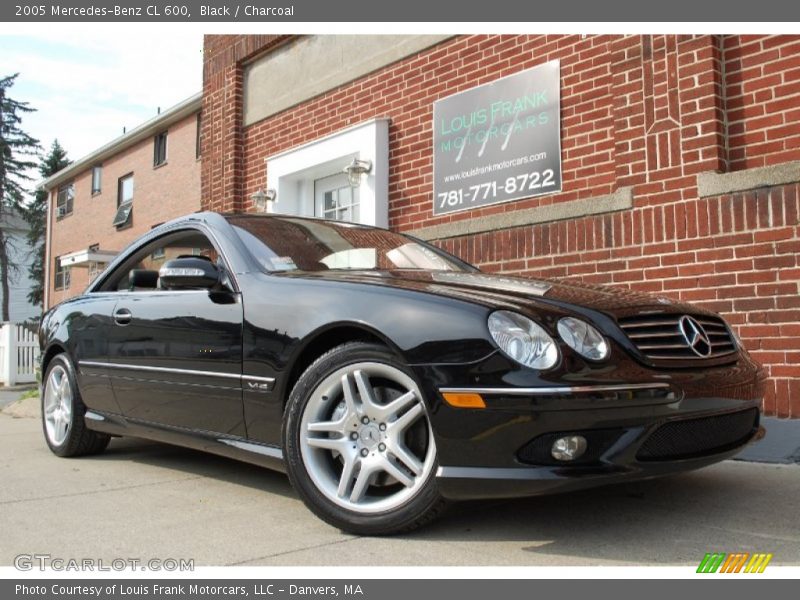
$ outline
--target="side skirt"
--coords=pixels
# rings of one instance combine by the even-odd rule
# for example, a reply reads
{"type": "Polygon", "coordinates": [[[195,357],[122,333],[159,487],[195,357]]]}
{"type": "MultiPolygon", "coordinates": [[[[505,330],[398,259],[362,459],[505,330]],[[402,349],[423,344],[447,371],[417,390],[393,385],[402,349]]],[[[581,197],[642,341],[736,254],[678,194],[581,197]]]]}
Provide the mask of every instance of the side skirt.
{"type": "Polygon", "coordinates": [[[252,441],[242,437],[177,427],[126,418],[120,415],[88,410],[84,417],[86,425],[89,429],[115,436],[124,436],[141,438],[207,452],[235,459],[285,473],[286,469],[281,448],[252,441]]]}

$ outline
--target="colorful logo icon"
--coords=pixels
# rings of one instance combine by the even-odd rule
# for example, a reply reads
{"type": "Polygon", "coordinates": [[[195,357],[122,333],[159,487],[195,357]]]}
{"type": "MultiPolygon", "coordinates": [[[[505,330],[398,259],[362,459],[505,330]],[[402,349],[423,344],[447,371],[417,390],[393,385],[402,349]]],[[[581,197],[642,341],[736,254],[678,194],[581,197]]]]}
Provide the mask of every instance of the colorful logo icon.
{"type": "Polygon", "coordinates": [[[723,553],[706,553],[704,557],[701,561],[696,571],[698,573],[763,573],[769,563],[773,557],[772,553],[733,553],[729,554],[723,553]]]}

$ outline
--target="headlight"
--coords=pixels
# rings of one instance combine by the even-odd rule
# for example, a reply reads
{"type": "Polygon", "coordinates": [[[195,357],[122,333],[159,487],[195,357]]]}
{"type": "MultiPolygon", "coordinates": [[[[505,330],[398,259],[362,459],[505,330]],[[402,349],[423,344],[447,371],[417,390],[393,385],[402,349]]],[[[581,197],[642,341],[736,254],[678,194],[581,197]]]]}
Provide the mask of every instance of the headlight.
{"type": "Polygon", "coordinates": [[[488,325],[491,335],[504,354],[522,365],[541,370],[548,369],[554,366],[558,360],[558,349],[553,339],[535,322],[519,314],[508,311],[496,311],[489,316],[488,325]]]}
{"type": "Polygon", "coordinates": [[[606,359],[608,357],[610,348],[608,342],[600,332],[589,324],[579,319],[570,317],[565,317],[559,321],[557,327],[559,334],[565,343],[579,354],[588,359],[597,361],[606,359]]]}

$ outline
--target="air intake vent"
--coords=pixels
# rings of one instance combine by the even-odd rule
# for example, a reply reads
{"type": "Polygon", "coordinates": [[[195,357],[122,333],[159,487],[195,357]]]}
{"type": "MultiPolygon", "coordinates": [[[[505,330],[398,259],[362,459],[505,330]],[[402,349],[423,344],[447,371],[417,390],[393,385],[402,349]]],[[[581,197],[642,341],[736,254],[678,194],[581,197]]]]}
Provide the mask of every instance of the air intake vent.
{"type": "Polygon", "coordinates": [[[759,425],[759,414],[756,408],[746,410],[724,415],[668,422],[655,430],[647,439],[637,454],[637,459],[641,461],[674,460],[704,456],[728,451],[744,444],[751,439],[759,425]]]}
{"type": "Polygon", "coordinates": [[[725,322],[721,318],[710,316],[697,316],[674,314],[651,314],[619,318],[619,325],[644,356],[655,361],[714,359],[732,354],[736,351],[735,342],[725,322]]]}

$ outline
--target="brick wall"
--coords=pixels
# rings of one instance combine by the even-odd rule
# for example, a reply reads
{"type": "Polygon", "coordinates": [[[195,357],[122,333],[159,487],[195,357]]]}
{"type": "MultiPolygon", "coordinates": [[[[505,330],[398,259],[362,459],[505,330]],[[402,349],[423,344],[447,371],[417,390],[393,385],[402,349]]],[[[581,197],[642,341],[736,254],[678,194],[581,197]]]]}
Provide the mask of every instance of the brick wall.
{"type": "Polygon", "coordinates": [[[201,140],[203,159],[201,187],[204,208],[217,211],[228,210],[231,203],[240,204],[242,196],[242,167],[243,145],[241,140],[243,67],[247,60],[286,40],[289,36],[269,35],[205,35],[204,43],[202,131],[201,140]]]}
{"type": "MultiPolygon", "coordinates": [[[[218,139],[238,140],[229,156],[203,168],[203,205],[228,210],[249,210],[249,195],[266,184],[265,157],[373,117],[390,117],[389,226],[406,231],[561,202],[599,197],[624,187],[632,188],[633,208],[626,211],[439,240],[439,244],[490,271],[569,277],[663,294],[718,310],[732,322],[748,347],[769,370],[772,383],[764,406],[769,414],[800,417],[800,338],[798,188],[800,168],[792,181],[730,193],[701,196],[698,174],[736,172],[798,159],[800,36],[494,36],[476,35],[457,37],[243,129],[236,117],[203,132],[218,139]],[[557,58],[562,62],[562,135],[564,186],[561,193],[436,217],[432,213],[432,102],[443,97],[557,58]]],[[[235,116],[244,58],[265,50],[250,36],[208,36],[205,46],[229,58],[206,68],[204,111],[235,116]]]]}
{"type": "Polygon", "coordinates": [[[796,184],[745,193],[639,208],[629,211],[448,239],[441,246],[490,272],[552,277],[575,277],[590,283],[621,286],[695,303],[723,314],[735,328],[752,355],[769,369],[772,380],[764,406],[769,414],[800,416],[800,296],[797,289],[800,278],[800,228],[798,224],[800,187],[796,184]]]}
{"type": "MultiPolygon", "coordinates": [[[[49,254],[52,263],[60,256],[98,244],[101,250],[120,251],[137,238],[157,224],[200,209],[200,160],[196,158],[196,138],[197,118],[194,114],[168,127],[167,163],[153,168],[153,139],[149,138],[104,161],[102,165],[102,190],[100,194],[91,194],[91,167],[74,178],[75,196],[72,214],[56,221],[53,215],[49,254]],[[111,224],[117,209],[118,179],[132,171],[134,175],[134,205],[131,226],[118,230],[111,224]]],[[[80,293],[90,284],[88,268],[71,268],[70,289],[55,291],[51,263],[49,283],[49,307],[80,293]]],[[[55,189],[52,193],[50,208],[55,211],[55,189]]]]}
{"type": "Polygon", "coordinates": [[[799,36],[727,36],[724,42],[724,52],[731,168],[737,170],[800,159],[800,40],[799,36]]]}

